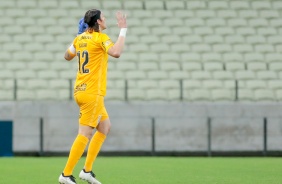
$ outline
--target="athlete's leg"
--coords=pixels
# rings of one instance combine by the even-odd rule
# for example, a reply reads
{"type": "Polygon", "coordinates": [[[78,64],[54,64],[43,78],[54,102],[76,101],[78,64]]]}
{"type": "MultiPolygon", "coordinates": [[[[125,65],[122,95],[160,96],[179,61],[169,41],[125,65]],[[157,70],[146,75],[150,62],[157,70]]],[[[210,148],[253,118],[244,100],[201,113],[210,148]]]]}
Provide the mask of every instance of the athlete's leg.
{"type": "Polygon", "coordinates": [[[97,130],[94,135],[89,144],[86,160],[84,169],[85,169],[86,172],[91,171],[92,169],[93,164],[96,159],[99,152],[110,130],[111,126],[110,118],[100,122],[98,126],[97,125],[97,130]]]}
{"type": "Polygon", "coordinates": [[[70,151],[69,157],[67,163],[63,172],[65,176],[73,175],[72,174],[73,170],[75,166],[81,157],[92,135],[93,128],[89,126],[81,125],[79,125],[79,129],[78,134],[74,142],[70,151]]]}

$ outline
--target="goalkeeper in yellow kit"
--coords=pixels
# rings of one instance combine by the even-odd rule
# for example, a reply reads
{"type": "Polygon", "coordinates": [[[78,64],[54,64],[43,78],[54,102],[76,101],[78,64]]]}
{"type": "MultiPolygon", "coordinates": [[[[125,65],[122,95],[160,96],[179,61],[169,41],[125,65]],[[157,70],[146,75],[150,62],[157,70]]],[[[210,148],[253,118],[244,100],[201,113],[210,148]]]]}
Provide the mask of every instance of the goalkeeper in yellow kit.
{"type": "Polygon", "coordinates": [[[91,184],[101,184],[95,177],[95,175],[92,171],[92,166],[111,127],[111,123],[104,104],[104,96],[106,95],[107,69],[108,55],[116,58],[120,57],[123,50],[127,28],[126,17],[122,12],[117,12],[116,16],[118,26],[120,29],[120,33],[117,40],[114,44],[109,37],[104,33],[101,32],[107,28],[106,23],[106,18],[100,10],[92,9],[85,12],[84,21],[89,27],[84,32],[76,37],[73,42],[67,50],[64,56],[66,60],[72,60],[76,55],[78,59],[78,69],[74,91],[74,99],[80,108],[79,127],[78,134],[72,145],[67,163],[62,173],[59,178],[59,183],[64,184],[77,184],[72,174],[74,168],[78,161],[81,157],[88,143],[89,143],[87,155],[84,167],[80,173],[79,178],[84,180],[91,184]],[[94,128],[98,129],[92,137],[92,134],[94,128]]]}

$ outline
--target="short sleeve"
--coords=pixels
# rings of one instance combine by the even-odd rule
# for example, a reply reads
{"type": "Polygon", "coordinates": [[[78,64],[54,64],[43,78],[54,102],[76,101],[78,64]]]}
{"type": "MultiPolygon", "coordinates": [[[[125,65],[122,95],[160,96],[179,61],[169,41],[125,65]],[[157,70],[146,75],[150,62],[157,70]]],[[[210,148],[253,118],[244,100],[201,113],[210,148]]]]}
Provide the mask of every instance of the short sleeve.
{"type": "Polygon", "coordinates": [[[103,42],[101,42],[103,50],[107,53],[108,51],[114,44],[111,40],[108,35],[104,34],[102,36],[102,40],[101,41],[103,42]]]}

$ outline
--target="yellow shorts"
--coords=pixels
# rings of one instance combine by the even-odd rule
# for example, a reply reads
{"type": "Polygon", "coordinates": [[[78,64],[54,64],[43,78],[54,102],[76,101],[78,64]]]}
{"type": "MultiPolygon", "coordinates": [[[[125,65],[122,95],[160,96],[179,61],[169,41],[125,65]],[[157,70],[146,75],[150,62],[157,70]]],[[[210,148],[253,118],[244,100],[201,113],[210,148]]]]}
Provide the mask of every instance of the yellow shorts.
{"type": "Polygon", "coordinates": [[[100,122],[105,120],[109,118],[108,114],[104,105],[104,97],[99,95],[94,95],[81,92],[77,92],[79,93],[75,93],[74,97],[76,102],[80,108],[80,112],[79,123],[82,125],[90,126],[95,128],[98,124],[100,122]]]}

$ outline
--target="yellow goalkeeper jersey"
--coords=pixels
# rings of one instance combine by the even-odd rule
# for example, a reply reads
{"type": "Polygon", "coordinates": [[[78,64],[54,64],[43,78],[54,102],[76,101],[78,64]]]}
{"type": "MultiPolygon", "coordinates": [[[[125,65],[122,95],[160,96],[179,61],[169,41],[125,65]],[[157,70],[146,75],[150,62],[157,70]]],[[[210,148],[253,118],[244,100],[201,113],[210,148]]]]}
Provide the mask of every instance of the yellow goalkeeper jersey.
{"type": "Polygon", "coordinates": [[[78,70],[75,84],[74,89],[74,93],[82,91],[91,94],[104,96],[106,95],[107,75],[108,56],[107,52],[114,44],[110,39],[107,34],[103,33],[97,32],[90,33],[86,31],[75,38],[73,42],[73,45],[76,51],[76,54],[78,58],[78,70]]]}

